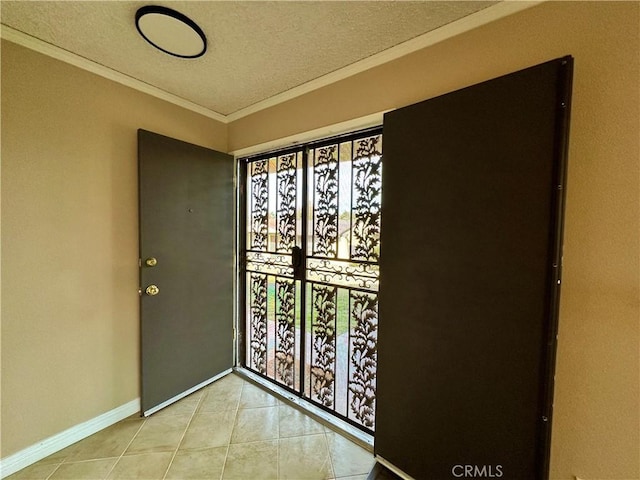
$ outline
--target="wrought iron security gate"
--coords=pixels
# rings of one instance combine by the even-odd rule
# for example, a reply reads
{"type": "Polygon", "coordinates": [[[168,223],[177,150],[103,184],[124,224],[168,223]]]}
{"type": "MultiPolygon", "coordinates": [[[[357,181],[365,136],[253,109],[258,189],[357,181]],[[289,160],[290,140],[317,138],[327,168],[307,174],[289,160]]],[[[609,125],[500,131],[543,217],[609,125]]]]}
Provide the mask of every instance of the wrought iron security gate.
{"type": "Polygon", "coordinates": [[[374,431],[376,389],[380,212],[382,153],[382,133],[377,129],[285,151],[244,159],[240,164],[244,171],[243,192],[246,242],[244,252],[245,299],[244,366],[364,430],[374,431]]]}

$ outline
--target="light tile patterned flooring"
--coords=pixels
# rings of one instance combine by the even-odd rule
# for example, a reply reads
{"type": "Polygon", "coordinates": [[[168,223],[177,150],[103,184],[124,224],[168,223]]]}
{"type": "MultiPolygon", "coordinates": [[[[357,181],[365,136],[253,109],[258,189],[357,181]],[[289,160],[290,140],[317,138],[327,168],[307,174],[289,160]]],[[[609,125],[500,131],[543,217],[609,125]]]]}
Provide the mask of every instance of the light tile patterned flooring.
{"type": "Polygon", "coordinates": [[[25,479],[39,480],[138,479],[150,480],[173,479],[237,479],[246,480],[269,479],[322,479],[365,480],[375,463],[372,454],[237,375],[231,374],[146,419],[133,416],[75,444],[7,478],[12,480],[25,479]]]}

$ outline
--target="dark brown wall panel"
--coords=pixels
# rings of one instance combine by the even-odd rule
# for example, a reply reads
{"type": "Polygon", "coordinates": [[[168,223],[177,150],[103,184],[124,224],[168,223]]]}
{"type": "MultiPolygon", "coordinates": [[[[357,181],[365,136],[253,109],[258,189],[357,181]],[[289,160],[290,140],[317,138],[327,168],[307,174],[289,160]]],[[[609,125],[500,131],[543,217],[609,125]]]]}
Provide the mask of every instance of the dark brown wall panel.
{"type": "Polygon", "coordinates": [[[546,477],[550,423],[551,374],[554,360],[558,289],[561,219],[565,157],[572,59],[563,58],[391,112],[385,116],[378,389],[375,453],[417,479],[463,478],[464,465],[478,466],[474,478],[538,479],[546,477]]]}

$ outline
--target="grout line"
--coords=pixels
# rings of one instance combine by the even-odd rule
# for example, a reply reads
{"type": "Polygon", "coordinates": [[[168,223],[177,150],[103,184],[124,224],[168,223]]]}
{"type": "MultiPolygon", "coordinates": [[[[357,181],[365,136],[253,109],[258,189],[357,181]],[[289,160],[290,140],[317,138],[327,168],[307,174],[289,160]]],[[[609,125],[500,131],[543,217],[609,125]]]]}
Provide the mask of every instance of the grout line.
{"type": "MultiPolygon", "coordinates": [[[[233,443],[234,446],[245,446],[255,444],[260,444],[265,443],[274,442],[278,440],[277,438],[272,438],[270,439],[253,440],[246,442],[241,442],[233,443]]],[[[219,446],[221,447],[208,447],[195,449],[191,449],[188,451],[196,451],[203,450],[211,448],[223,448],[223,446],[219,446]]]]}
{"type": "MultiPolygon", "coordinates": [[[[78,448],[79,445],[87,440],[91,437],[115,425],[132,420],[131,415],[93,434],[79,440],[59,451],[50,455],[55,455],[64,450],[68,450],[68,453],[58,462],[52,462],[49,464],[58,464],[58,466],[65,464],[71,464],[89,462],[99,460],[104,460],[113,458],[118,459],[117,455],[112,456],[91,458],[79,460],[70,460],[74,451],[78,448]]],[[[48,480],[50,476],[54,474],[57,469],[45,479],[48,480]]],[[[40,459],[43,460],[49,457],[49,456],[40,459]]]]}
{"type": "Polygon", "coordinates": [[[277,420],[277,426],[276,449],[276,478],[279,479],[280,477],[280,419],[280,404],[278,399],[276,399],[277,403],[276,402],[277,420]]]}
{"type": "Polygon", "coordinates": [[[330,448],[329,443],[327,436],[327,431],[323,427],[323,434],[325,441],[327,449],[327,451],[330,463],[332,476],[333,479],[336,479],[337,477],[330,448]]]}
{"type": "Polygon", "coordinates": [[[232,436],[233,438],[233,433],[235,429],[238,413],[240,406],[242,395],[244,388],[247,383],[243,380],[242,386],[240,390],[240,396],[237,403],[235,410],[231,431],[227,445],[227,449],[225,455],[225,459],[222,470],[220,476],[220,480],[222,480],[226,467],[232,436]]]}
{"type": "Polygon", "coordinates": [[[306,400],[305,398],[296,396],[283,390],[277,385],[256,375],[249,371],[244,369],[239,369],[234,372],[250,384],[259,388],[273,396],[280,401],[280,404],[286,405],[296,409],[329,429],[359,446],[373,453],[373,436],[322,410],[306,400]]]}
{"type": "MultiPolygon", "coordinates": [[[[193,411],[185,429],[179,441],[168,465],[162,478],[165,479],[169,471],[176,456],[180,446],[183,441],[190,426],[205,396],[204,392],[201,392],[201,395],[196,406],[193,411]]],[[[182,399],[175,403],[177,403],[184,399],[182,399]]]]}
{"type": "Polygon", "coordinates": [[[110,456],[94,458],[86,459],[71,461],[67,458],[63,461],[59,462],[61,464],[59,465],[74,464],[84,463],[103,460],[118,459],[119,459],[119,456],[115,455],[114,456],[110,456]]]}
{"type": "MultiPolygon", "coordinates": [[[[289,436],[279,438],[285,440],[290,440],[303,438],[310,437],[318,437],[324,435],[324,432],[318,432],[316,433],[305,433],[289,436]]],[[[251,442],[243,442],[246,443],[253,443],[251,442]]]]}
{"type": "Polygon", "coordinates": [[[269,396],[276,399],[276,413],[277,421],[276,426],[277,426],[276,449],[276,478],[279,479],[280,477],[280,438],[281,440],[280,433],[280,408],[281,404],[279,400],[273,395],[269,394],[269,396]]]}
{"type": "MultiPolygon", "coordinates": [[[[147,421],[147,417],[143,417],[144,419],[140,426],[127,445],[109,470],[105,475],[104,478],[108,478],[119,462],[133,442],[147,421]]],[[[113,457],[108,457],[111,458],[115,458],[113,457]]]]}
{"type": "Polygon", "coordinates": [[[253,410],[271,408],[277,407],[281,406],[277,404],[275,405],[269,405],[253,406],[249,406],[241,407],[245,410],[253,410]]]}
{"type": "Polygon", "coordinates": [[[62,461],[61,463],[57,464],[56,468],[44,479],[46,480],[50,479],[58,470],[62,465],[62,461]]]}
{"type": "MultiPolygon", "coordinates": [[[[83,463],[103,460],[116,459],[116,464],[122,455],[118,456],[118,455],[103,457],[95,457],[79,460],[70,460],[72,454],[79,445],[87,440],[94,435],[95,435],[106,429],[104,429],[84,438],[65,448],[64,450],[71,449],[69,453],[58,462],[52,462],[51,464],[57,463],[57,468],[44,480],[49,480],[50,477],[55,474],[62,465],[71,464],[83,463]]],[[[108,427],[109,428],[127,421],[130,421],[130,417],[128,417],[108,427]]],[[[133,438],[135,439],[140,430],[139,428],[133,438]]],[[[125,452],[130,445],[133,439],[125,448],[125,452]]],[[[142,422],[144,424],[146,420],[142,422]]]]}

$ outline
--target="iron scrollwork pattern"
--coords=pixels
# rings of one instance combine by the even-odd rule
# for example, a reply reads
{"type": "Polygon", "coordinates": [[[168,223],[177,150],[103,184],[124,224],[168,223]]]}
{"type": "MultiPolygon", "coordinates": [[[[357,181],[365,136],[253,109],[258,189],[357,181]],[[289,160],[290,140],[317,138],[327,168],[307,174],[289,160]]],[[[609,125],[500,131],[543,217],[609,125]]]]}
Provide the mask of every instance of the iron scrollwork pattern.
{"type": "Polygon", "coordinates": [[[293,269],[291,265],[291,255],[285,254],[279,254],[268,252],[248,252],[246,255],[246,270],[258,273],[266,273],[278,275],[293,275],[293,269]]]}
{"type": "Polygon", "coordinates": [[[376,387],[378,302],[377,294],[351,291],[350,296],[352,329],[350,341],[350,363],[351,373],[349,382],[350,402],[349,407],[354,418],[365,427],[373,429],[375,421],[375,409],[376,387]]]}
{"type": "Polygon", "coordinates": [[[353,203],[352,212],[353,218],[351,254],[352,259],[371,261],[377,261],[379,257],[380,223],[381,189],[382,180],[381,176],[382,160],[381,153],[378,148],[382,136],[375,136],[356,141],[356,153],[352,164],[353,186],[353,203]]]}
{"type": "Polygon", "coordinates": [[[250,226],[251,240],[251,249],[260,250],[266,251],[268,242],[268,199],[269,195],[268,182],[268,169],[269,161],[265,159],[253,162],[251,176],[251,222],[250,226]]]}
{"type": "Polygon", "coordinates": [[[275,359],[276,363],[275,368],[276,379],[286,385],[292,388],[294,387],[295,369],[294,371],[295,348],[295,281],[290,279],[278,278],[276,281],[276,344],[275,359]]]}
{"type": "Polygon", "coordinates": [[[332,408],[334,403],[336,347],[336,321],[337,299],[337,287],[312,284],[312,356],[310,369],[311,373],[311,397],[326,407],[332,408]]]}
{"type": "Polygon", "coordinates": [[[247,160],[246,195],[246,251],[242,252],[246,277],[246,367],[279,385],[292,391],[365,431],[372,432],[375,426],[379,266],[382,176],[382,135],[379,130],[342,137],[331,141],[307,145],[247,160]]]}
{"type": "Polygon", "coordinates": [[[260,373],[265,374],[267,370],[267,276],[262,274],[258,274],[250,273],[250,318],[251,334],[250,338],[251,358],[251,368],[260,373]]]}
{"type": "Polygon", "coordinates": [[[379,268],[377,264],[369,263],[356,263],[343,260],[339,260],[317,259],[313,258],[307,260],[307,278],[313,281],[316,281],[349,287],[356,287],[368,290],[377,290],[379,282],[379,268]]]}
{"type": "Polygon", "coordinates": [[[279,252],[290,252],[296,241],[296,206],[297,192],[296,163],[297,153],[285,155],[278,158],[277,177],[277,243],[276,250],[279,252]]]}
{"type": "Polygon", "coordinates": [[[325,257],[335,257],[337,253],[338,223],[338,161],[336,157],[337,144],[317,149],[314,164],[314,196],[316,200],[314,207],[313,246],[313,254],[325,257]]]}

